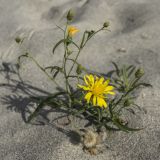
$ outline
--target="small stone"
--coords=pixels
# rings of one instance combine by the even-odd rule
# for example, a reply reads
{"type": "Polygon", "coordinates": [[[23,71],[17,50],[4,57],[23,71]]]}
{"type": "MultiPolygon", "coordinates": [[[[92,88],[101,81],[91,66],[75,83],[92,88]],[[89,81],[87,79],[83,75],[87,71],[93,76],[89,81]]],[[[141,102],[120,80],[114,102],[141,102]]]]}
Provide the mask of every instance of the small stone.
{"type": "Polygon", "coordinates": [[[142,33],[144,34],[141,34],[141,38],[144,39],[148,39],[149,37],[146,33],[142,33]]]}
{"type": "Polygon", "coordinates": [[[125,53],[126,51],[126,49],[124,48],[120,48],[116,51],[125,53]]]}
{"type": "Polygon", "coordinates": [[[142,93],[142,98],[145,98],[146,94],[144,93],[142,93]]]}
{"type": "Polygon", "coordinates": [[[147,114],[147,110],[144,108],[142,108],[144,113],[147,114]]]}
{"type": "Polygon", "coordinates": [[[142,64],[143,61],[142,61],[141,57],[138,57],[136,60],[136,61],[138,64],[142,64]]]}
{"type": "Polygon", "coordinates": [[[160,151],[160,142],[158,146],[158,151],[160,151]]]}

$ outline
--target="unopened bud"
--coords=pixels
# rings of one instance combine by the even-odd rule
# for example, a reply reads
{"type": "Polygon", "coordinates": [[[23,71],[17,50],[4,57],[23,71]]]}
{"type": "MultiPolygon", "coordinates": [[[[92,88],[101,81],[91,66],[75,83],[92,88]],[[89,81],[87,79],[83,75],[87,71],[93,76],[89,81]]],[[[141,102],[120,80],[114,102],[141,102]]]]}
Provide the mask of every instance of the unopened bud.
{"type": "Polygon", "coordinates": [[[83,67],[83,66],[79,64],[77,67],[76,72],[78,75],[82,73],[83,67]]]}
{"type": "Polygon", "coordinates": [[[74,51],[68,50],[67,53],[68,56],[72,54],[73,52],[74,51]]]}
{"type": "Polygon", "coordinates": [[[105,22],[103,25],[104,29],[105,28],[109,27],[109,22],[105,22]]]}
{"type": "Polygon", "coordinates": [[[127,120],[123,118],[119,118],[119,122],[123,125],[127,125],[128,123],[128,121],[127,120]]]}
{"type": "Polygon", "coordinates": [[[93,30],[89,31],[87,31],[88,35],[88,39],[89,38],[96,32],[93,30]]]}
{"type": "Polygon", "coordinates": [[[20,37],[16,37],[15,40],[18,44],[19,43],[21,42],[21,38],[20,37]]]}
{"type": "Polygon", "coordinates": [[[135,76],[137,78],[139,78],[143,76],[144,74],[144,70],[141,68],[140,68],[136,71],[135,76]]]}
{"type": "Polygon", "coordinates": [[[124,103],[124,105],[125,107],[130,106],[132,102],[128,99],[126,99],[124,103]]]}
{"type": "Polygon", "coordinates": [[[73,12],[71,11],[73,10],[69,10],[67,14],[67,20],[69,21],[73,20],[74,16],[73,12]]]}

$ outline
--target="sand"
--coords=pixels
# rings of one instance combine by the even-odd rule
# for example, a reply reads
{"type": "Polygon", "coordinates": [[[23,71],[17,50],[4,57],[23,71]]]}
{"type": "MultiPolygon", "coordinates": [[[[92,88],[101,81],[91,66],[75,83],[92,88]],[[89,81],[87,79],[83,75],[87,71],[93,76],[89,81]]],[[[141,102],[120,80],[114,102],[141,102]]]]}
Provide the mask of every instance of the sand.
{"type": "MultiPolygon", "coordinates": [[[[88,160],[92,159],[101,160],[160,160],[160,84],[160,75],[160,38],[159,34],[160,30],[160,1],[158,0],[98,0],[17,0],[0,0],[0,82],[0,160],[82,160],[88,160]],[[77,143],[73,143],[74,134],[70,134],[71,125],[64,129],[57,127],[55,118],[64,115],[64,113],[47,108],[42,110],[41,117],[39,117],[39,123],[26,124],[26,116],[29,110],[36,105],[28,97],[32,95],[46,95],[55,91],[55,86],[36,67],[31,61],[25,60],[19,76],[16,67],[17,57],[24,53],[25,48],[44,66],[51,64],[60,64],[63,53],[60,47],[53,57],[52,52],[52,48],[62,35],[61,31],[57,29],[56,24],[63,27],[65,14],[71,8],[76,11],[75,19],[72,24],[81,30],[74,39],[78,40],[85,29],[98,29],[106,20],[110,22],[110,28],[111,32],[102,32],[89,42],[87,47],[83,51],[78,60],[86,67],[99,72],[106,73],[112,69],[111,61],[115,61],[121,64],[133,64],[144,67],[146,73],[145,77],[146,81],[152,84],[154,88],[148,88],[141,90],[136,101],[141,106],[143,111],[137,111],[137,116],[132,117],[132,122],[137,127],[142,126],[146,128],[141,131],[135,133],[113,132],[108,136],[106,144],[108,146],[101,155],[93,156],[83,153],[81,144],[77,143]],[[19,49],[19,45],[13,40],[18,36],[25,37],[23,45],[19,49]]],[[[61,77],[57,80],[63,85],[61,77]]],[[[64,117],[61,121],[65,121],[64,117]]]]}

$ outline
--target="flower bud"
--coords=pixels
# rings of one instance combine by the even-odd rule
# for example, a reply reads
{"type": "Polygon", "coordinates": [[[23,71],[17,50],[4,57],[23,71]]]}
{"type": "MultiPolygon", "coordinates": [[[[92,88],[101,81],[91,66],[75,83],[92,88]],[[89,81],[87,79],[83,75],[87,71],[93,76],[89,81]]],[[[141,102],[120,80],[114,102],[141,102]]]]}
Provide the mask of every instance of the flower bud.
{"type": "Polygon", "coordinates": [[[109,27],[109,22],[105,22],[103,25],[104,29],[105,28],[109,27]]]}
{"type": "Polygon", "coordinates": [[[123,118],[119,118],[119,122],[123,125],[127,125],[128,123],[128,121],[127,120],[123,118]]]}
{"type": "Polygon", "coordinates": [[[77,67],[76,72],[79,76],[82,72],[83,68],[83,66],[79,64],[77,67]]]}
{"type": "Polygon", "coordinates": [[[74,52],[70,50],[67,50],[67,54],[68,56],[72,54],[74,52]]]}
{"type": "Polygon", "coordinates": [[[80,31],[75,27],[73,26],[69,26],[68,29],[68,35],[70,38],[76,34],[76,33],[80,31]]]}
{"type": "Polygon", "coordinates": [[[132,102],[128,99],[126,99],[124,103],[124,105],[125,107],[130,106],[132,102]]]}
{"type": "Polygon", "coordinates": [[[144,70],[141,68],[137,69],[137,70],[135,74],[135,77],[138,78],[142,77],[144,74],[144,70]]]}
{"type": "Polygon", "coordinates": [[[73,12],[71,11],[73,10],[69,10],[67,14],[67,20],[69,21],[73,20],[74,16],[73,12]]]}
{"type": "Polygon", "coordinates": [[[19,43],[21,42],[21,38],[20,37],[16,37],[15,40],[18,44],[19,43]]]}

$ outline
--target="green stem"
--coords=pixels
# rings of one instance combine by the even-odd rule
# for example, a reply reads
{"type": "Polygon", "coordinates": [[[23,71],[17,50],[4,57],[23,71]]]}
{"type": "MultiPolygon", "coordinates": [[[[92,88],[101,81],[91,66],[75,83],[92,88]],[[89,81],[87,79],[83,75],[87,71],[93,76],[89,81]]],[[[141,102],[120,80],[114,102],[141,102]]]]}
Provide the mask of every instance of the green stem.
{"type": "Polygon", "coordinates": [[[113,109],[121,102],[123,98],[125,98],[133,89],[134,91],[134,88],[130,88],[126,93],[122,95],[120,99],[114,104],[113,104],[112,108],[113,106],[113,109]]]}
{"type": "Polygon", "coordinates": [[[85,33],[87,32],[84,32],[81,44],[78,52],[76,56],[73,64],[70,69],[68,73],[68,77],[69,76],[74,67],[74,66],[77,62],[77,60],[81,51],[87,43],[94,35],[103,30],[103,27],[101,28],[95,32],[86,40],[84,44],[83,44],[85,36],[85,33]]]}
{"type": "Polygon", "coordinates": [[[82,40],[80,46],[81,49],[83,46],[83,45],[85,38],[86,30],[83,34],[82,40]]]}
{"type": "Polygon", "coordinates": [[[103,30],[104,27],[101,28],[93,33],[85,42],[82,47],[83,48],[86,44],[94,35],[103,30]]]}
{"type": "Polygon", "coordinates": [[[81,48],[80,48],[73,63],[68,73],[68,77],[69,76],[74,67],[74,66],[77,62],[77,60],[81,51],[81,48]]]}
{"type": "MultiPolygon", "coordinates": [[[[67,54],[67,49],[68,51],[67,44],[66,43],[68,42],[64,41],[64,49],[65,53],[64,54],[63,63],[64,75],[66,83],[65,86],[66,84],[66,90],[68,94],[69,102],[69,106],[70,108],[72,103],[71,98],[71,91],[70,91],[68,79],[67,74],[66,68],[67,54]]],[[[66,32],[68,25],[68,21],[67,21],[64,33],[64,39],[66,39],[66,32]]]]}
{"type": "Polygon", "coordinates": [[[55,79],[50,76],[45,70],[33,57],[28,54],[27,57],[31,59],[37,66],[39,69],[40,67],[40,70],[44,72],[48,78],[54,82],[59,88],[61,88],[57,82],[56,83],[55,79]]]}
{"type": "Polygon", "coordinates": [[[73,75],[69,75],[71,76],[67,76],[67,78],[75,78],[83,80],[83,78],[79,76],[73,75]]]}

